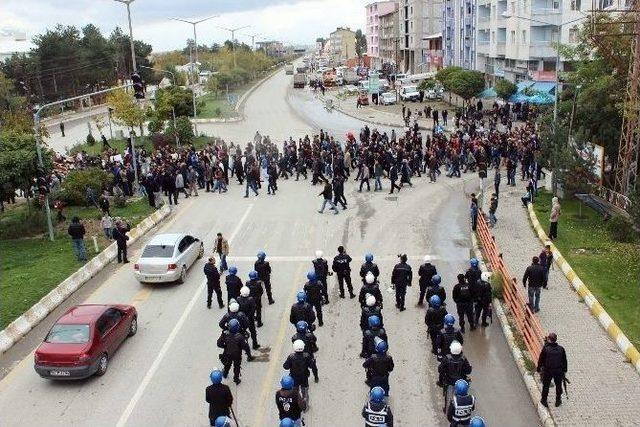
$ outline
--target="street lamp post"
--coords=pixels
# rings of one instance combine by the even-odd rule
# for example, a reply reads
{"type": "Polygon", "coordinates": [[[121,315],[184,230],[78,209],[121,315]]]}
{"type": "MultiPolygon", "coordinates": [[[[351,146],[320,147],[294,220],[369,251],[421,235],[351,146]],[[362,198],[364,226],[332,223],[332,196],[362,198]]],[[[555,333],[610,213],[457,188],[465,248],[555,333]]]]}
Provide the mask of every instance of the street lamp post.
{"type": "Polygon", "coordinates": [[[237,27],[232,29],[224,27],[218,26],[218,28],[228,31],[231,33],[231,38],[232,48],[233,58],[234,70],[237,66],[236,60],[235,43],[235,32],[242,29],[248,28],[251,26],[249,25],[245,25],[247,26],[237,27]]]}
{"type": "MultiPolygon", "coordinates": [[[[176,85],[175,76],[173,72],[166,70],[159,69],[145,66],[141,66],[139,67],[159,72],[169,74],[170,74],[172,79],[172,83],[174,86],[176,85]]],[[[172,115],[174,127],[174,134],[177,148],[178,146],[179,148],[179,140],[177,130],[176,121],[175,108],[172,104],[172,115]]]]}
{"type": "Polygon", "coordinates": [[[132,67],[134,74],[137,70],[136,59],[135,53],[134,42],[132,31],[132,25],[131,18],[130,5],[134,0],[113,0],[125,4],[127,9],[128,23],[129,29],[130,45],[132,60],[132,67]]]}
{"type": "Polygon", "coordinates": [[[198,60],[198,52],[197,33],[196,28],[197,24],[201,23],[219,16],[220,15],[214,15],[203,19],[192,21],[180,18],[172,18],[170,19],[190,24],[193,26],[193,30],[195,49],[195,61],[197,64],[198,60]]]}

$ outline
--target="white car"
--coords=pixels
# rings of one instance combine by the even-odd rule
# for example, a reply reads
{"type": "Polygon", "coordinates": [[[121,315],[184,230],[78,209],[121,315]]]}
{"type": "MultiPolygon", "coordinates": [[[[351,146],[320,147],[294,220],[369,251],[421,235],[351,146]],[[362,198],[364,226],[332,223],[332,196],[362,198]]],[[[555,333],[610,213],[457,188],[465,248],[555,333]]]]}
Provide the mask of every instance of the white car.
{"type": "Polygon", "coordinates": [[[384,92],[380,97],[380,102],[384,105],[390,105],[395,104],[397,100],[396,93],[392,92],[384,92]]]}
{"type": "Polygon", "coordinates": [[[400,88],[400,98],[404,101],[418,101],[420,96],[416,86],[414,85],[410,85],[408,86],[404,86],[400,88]]]}
{"type": "Polygon", "coordinates": [[[174,233],[157,235],[145,246],[141,255],[134,267],[134,276],[140,283],[155,283],[174,282],[183,283],[186,279],[188,268],[204,255],[204,245],[198,238],[182,233],[174,233]]]}

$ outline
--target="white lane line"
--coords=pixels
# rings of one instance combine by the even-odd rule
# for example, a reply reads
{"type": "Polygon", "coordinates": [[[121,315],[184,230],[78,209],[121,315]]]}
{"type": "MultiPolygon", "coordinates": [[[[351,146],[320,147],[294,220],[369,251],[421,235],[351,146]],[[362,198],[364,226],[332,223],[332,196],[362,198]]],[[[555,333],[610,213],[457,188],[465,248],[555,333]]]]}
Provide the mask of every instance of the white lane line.
{"type": "MultiPolygon", "coordinates": [[[[200,297],[200,294],[204,288],[204,284],[197,287],[193,296],[187,305],[184,311],[163,345],[126,408],[117,423],[115,427],[124,427],[128,421],[137,404],[143,395],[152,378],[154,376],[176,337],[180,331],[193,308],[200,297]]],[[[247,209],[237,225],[229,239],[229,243],[237,236],[253,207],[253,205],[249,205],[247,209]]]]}

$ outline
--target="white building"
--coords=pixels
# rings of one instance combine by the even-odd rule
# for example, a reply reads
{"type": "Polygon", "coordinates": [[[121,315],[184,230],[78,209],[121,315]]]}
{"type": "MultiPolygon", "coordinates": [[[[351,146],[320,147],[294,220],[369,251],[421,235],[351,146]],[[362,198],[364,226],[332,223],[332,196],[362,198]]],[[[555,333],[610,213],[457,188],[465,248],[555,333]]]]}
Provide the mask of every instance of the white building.
{"type": "Polygon", "coordinates": [[[457,66],[464,68],[473,70],[476,66],[476,0],[445,0],[443,10],[442,48],[443,48],[444,67],[457,66]]]}
{"type": "Polygon", "coordinates": [[[443,0],[400,0],[398,13],[399,25],[399,45],[400,67],[403,72],[418,73],[429,71],[430,40],[439,38],[442,31],[442,16],[443,0]]]}

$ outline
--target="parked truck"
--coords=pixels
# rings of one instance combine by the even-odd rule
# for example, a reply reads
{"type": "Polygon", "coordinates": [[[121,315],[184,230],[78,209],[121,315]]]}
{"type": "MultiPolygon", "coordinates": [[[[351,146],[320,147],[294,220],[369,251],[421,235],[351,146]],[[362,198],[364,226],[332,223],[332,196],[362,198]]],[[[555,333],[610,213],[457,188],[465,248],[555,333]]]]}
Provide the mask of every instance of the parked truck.
{"type": "Polygon", "coordinates": [[[302,73],[298,73],[293,76],[293,87],[296,88],[304,88],[306,84],[306,74],[302,73]]]}

